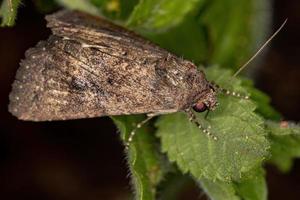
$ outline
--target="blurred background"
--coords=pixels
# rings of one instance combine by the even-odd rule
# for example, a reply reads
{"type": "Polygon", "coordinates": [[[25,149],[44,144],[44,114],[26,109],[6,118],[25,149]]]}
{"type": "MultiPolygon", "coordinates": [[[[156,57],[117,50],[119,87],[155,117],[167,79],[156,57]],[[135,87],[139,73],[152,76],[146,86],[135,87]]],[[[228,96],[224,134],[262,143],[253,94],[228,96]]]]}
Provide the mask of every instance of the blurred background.
{"type": "MultiPolygon", "coordinates": [[[[124,199],[128,199],[130,195],[129,179],[122,145],[117,131],[111,120],[107,117],[59,122],[43,122],[39,123],[19,121],[7,111],[8,97],[20,59],[24,58],[24,53],[28,48],[34,46],[39,40],[46,39],[51,32],[46,27],[46,23],[42,14],[37,11],[30,1],[25,1],[19,9],[16,25],[11,28],[0,28],[0,141],[0,199],[124,199]]],[[[284,120],[300,121],[300,64],[299,60],[300,46],[300,2],[296,0],[275,0],[273,6],[273,18],[272,25],[273,29],[278,28],[285,18],[289,19],[287,25],[275,39],[265,53],[264,58],[256,72],[256,86],[266,92],[272,99],[272,105],[284,116],[284,120]]],[[[269,199],[273,200],[286,199],[293,200],[299,199],[300,193],[300,163],[298,159],[295,163],[292,171],[286,174],[281,174],[275,167],[267,166],[267,178],[269,190],[269,199]]],[[[199,198],[206,199],[193,183],[187,184],[182,198],[195,199],[199,198]]]]}

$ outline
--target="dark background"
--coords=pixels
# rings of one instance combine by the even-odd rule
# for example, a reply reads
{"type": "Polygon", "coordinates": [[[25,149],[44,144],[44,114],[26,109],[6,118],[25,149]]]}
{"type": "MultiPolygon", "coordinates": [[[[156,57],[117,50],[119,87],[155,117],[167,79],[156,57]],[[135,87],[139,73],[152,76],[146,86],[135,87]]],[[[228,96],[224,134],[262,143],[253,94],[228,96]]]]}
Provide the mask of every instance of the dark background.
{"type": "MultiPolygon", "coordinates": [[[[1,128],[0,139],[0,199],[103,199],[126,199],[130,192],[129,181],[123,149],[116,129],[109,118],[84,119],[60,122],[41,122],[37,123],[19,121],[7,112],[8,97],[19,61],[23,58],[25,50],[35,45],[39,40],[47,38],[50,32],[45,26],[44,16],[36,11],[28,0],[20,9],[16,26],[12,28],[0,28],[0,124],[1,128]]],[[[273,27],[279,27],[285,18],[289,18],[288,24],[280,34],[276,37],[271,46],[265,54],[265,58],[257,72],[257,86],[271,96],[274,107],[282,113],[285,119],[299,121],[300,117],[300,63],[298,58],[300,51],[300,2],[296,0],[275,0],[274,7],[273,27]]],[[[298,159],[292,171],[287,174],[283,175],[275,167],[267,166],[267,176],[269,191],[269,199],[274,200],[284,199],[295,200],[300,198],[300,163],[298,159]]],[[[194,199],[202,194],[191,184],[185,191],[194,199]]]]}

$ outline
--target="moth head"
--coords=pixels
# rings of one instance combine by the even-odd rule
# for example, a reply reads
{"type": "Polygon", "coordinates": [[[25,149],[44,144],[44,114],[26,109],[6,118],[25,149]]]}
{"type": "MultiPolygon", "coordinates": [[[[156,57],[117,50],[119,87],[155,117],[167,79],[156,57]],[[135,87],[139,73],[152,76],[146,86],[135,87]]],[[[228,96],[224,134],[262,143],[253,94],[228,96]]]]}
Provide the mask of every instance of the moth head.
{"type": "Polygon", "coordinates": [[[216,93],[214,88],[212,87],[211,87],[209,92],[196,102],[192,107],[194,111],[199,112],[203,112],[207,110],[214,110],[216,108],[217,104],[216,93]]]}

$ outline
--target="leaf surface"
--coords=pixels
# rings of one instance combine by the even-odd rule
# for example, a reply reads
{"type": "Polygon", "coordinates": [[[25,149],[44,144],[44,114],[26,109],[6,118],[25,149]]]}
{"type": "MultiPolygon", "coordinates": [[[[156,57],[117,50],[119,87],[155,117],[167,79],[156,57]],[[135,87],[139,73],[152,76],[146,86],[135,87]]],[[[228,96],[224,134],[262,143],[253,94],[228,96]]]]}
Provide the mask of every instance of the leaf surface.
{"type": "Polygon", "coordinates": [[[20,5],[21,1],[19,0],[3,0],[1,4],[0,11],[1,22],[1,26],[13,26],[15,23],[15,18],[16,20],[18,6],[20,5]]]}
{"type": "MultiPolygon", "coordinates": [[[[219,95],[218,98],[220,105],[215,111],[209,113],[208,117],[205,119],[203,114],[197,114],[198,118],[203,126],[207,127],[211,126],[211,133],[218,138],[216,140],[204,134],[202,131],[189,121],[185,113],[179,113],[162,116],[157,124],[158,130],[157,134],[161,139],[163,153],[166,152],[170,160],[175,162],[183,172],[189,172],[197,179],[204,178],[210,180],[230,181],[235,180],[240,180],[242,174],[247,172],[261,164],[268,154],[269,144],[266,138],[266,133],[263,126],[263,120],[254,111],[256,107],[255,103],[250,100],[246,100],[227,96],[219,95]]],[[[205,71],[211,81],[213,80],[220,85],[230,85],[234,90],[246,93],[245,89],[241,86],[241,81],[231,77],[231,73],[227,70],[221,69],[217,67],[211,67],[205,71]]]]}
{"type": "Polygon", "coordinates": [[[271,121],[267,121],[266,124],[267,128],[269,131],[269,136],[271,143],[271,155],[270,162],[276,165],[280,170],[284,172],[288,172],[291,168],[293,164],[293,160],[300,157],[300,126],[292,122],[282,122],[280,123],[271,121]]]}
{"type": "MultiPolygon", "coordinates": [[[[143,127],[137,130],[136,135],[131,143],[129,148],[126,152],[127,160],[129,167],[131,178],[132,183],[135,195],[135,199],[142,200],[152,200],[156,199],[156,194],[157,186],[162,179],[167,169],[167,164],[165,164],[164,157],[160,153],[156,147],[155,137],[154,136],[145,124],[143,127]]],[[[126,142],[131,131],[136,125],[138,123],[144,119],[140,116],[119,116],[117,117],[112,117],[115,123],[121,132],[122,140],[126,142]]]]}
{"type": "Polygon", "coordinates": [[[193,11],[200,8],[204,1],[205,0],[184,0],[186,1],[178,0],[142,0],[134,9],[130,16],[127,24],[131,27],[134,27],[139,29],[155,31],[160,31],[165,30],[171,27],[173,27],[181,23],[185,16],[186,16],[193,11]]]}
{"type": "Polygon", "coordinates": [[[258,168],[253,171],[254,175],[250,178],[245,179],[238,182],[229,182],[213,181],[205,179],[199,181],[200,185],[209,197],[214,200],[267,200],[267,187],[265,179],[265,174],[263,168],[258,168]]]}

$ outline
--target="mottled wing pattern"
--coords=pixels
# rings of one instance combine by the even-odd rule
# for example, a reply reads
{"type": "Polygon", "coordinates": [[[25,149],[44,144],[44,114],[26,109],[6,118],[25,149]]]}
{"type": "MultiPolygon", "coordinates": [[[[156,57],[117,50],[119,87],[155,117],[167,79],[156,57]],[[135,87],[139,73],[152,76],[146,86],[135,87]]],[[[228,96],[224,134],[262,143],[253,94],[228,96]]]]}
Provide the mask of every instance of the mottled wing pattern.
{"type": "Polygon", "coordinates": [[[47,41],[40,42],[36,47],[29,49],[26,53],[25,58],[21,63],[10,96],[9,111],[20,119],[37,121],[85,118],[109,115],[118,115],[144,113],[160,113],[175,112],[188,106],[203,95],[208,88],[205,84],[198,85],[204,78],[202,73],[198,72],[192,63],[178,58],[168,53],[164,50],[121,28],[101,19],[77,12],[63,11],[46,18],[54,33],[47,41]]]}
{"type": "Polygon", "coordinates": [[[48,21],[47,27],[51,28],[52,32],[56,35],[69,38],[74,40],[93,45],[102,47],[101,51],[107,51],[115,55],[119,55],[126,52],[129,53],[132,51],[138,55],[141,59],[141,52],[143,55],[150,54],[147,56],[152,56],[156,58],[169,53],[167,51],[148,41],[133,32],[123,28],[108,21],[104,19],[76,11],[63,10],[54,14],[46,16],[46,20],[48,21]],[[110,51],[113,49],[115,51],[110,51]]]}

